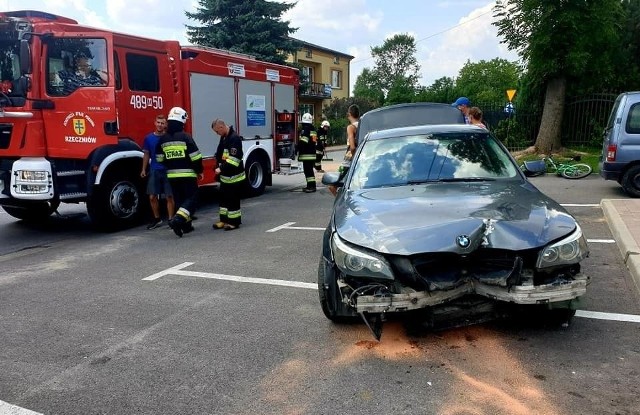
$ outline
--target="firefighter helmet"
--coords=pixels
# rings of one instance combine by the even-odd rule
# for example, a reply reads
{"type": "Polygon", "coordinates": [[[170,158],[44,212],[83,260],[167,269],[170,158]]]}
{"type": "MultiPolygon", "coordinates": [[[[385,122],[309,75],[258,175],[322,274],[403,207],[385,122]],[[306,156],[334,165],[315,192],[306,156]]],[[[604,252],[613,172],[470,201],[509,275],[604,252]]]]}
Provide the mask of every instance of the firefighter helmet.
{"type": "Polygon", "coordinates": [[[177,107],[173,107],[169,112],[167,119],[168,120],[172,120],[179,121],[183,123],[185,123],[188,117],[187,113],[183,108],[177,107]]]}
{"type": "Polygon", "coordinates": [[[323,122],[322,120],[321,127],[330,127],[330,123],[326,120],[324,120],[323,122]]]}
{"type": "Polygon", "coordinates": [[[311,114],[310,113],[306,113],[302,115],[302,123],[310,124],[313,122],[313,118],[311,114]]]}

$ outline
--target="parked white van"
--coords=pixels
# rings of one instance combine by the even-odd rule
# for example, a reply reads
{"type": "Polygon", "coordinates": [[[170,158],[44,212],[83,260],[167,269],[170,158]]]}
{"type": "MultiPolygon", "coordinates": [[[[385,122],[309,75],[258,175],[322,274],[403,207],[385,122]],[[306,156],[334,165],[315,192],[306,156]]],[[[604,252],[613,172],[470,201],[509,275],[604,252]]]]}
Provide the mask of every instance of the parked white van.
{"type": "Polygon", "coordinates": [[[604,132],[603,152],[600,163],[600,175],[607,180],[616,180],[623,188],[626,193],[633,197],[640,197],[640,91],[622,93],[617,97],[604,132]]]}

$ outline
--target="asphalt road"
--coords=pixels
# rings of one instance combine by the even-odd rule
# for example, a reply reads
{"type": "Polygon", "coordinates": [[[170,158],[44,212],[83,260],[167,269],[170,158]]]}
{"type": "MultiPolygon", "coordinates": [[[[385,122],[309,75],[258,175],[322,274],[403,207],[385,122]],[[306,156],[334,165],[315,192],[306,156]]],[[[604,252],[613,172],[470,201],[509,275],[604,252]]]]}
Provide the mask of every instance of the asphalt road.
{"type": "Polygon", "coordinates": [[[193,233],[179,239],[167,228],[149,231],[142,227],[110,234],[92,232],[82,206],[64,207],[62,217],[54,217],[44,226],[28,226],[0,212],[0,414],[24,415],[31,414],[374,414],[640,414],[640,300],[598,205],[601,198],[624,197],[617,185],[594,176],[576,182],[545,175],[531,181],[568,208],[578,219],[590,242],[591,255],[582,266],[593,279],[579,313],[568,328],[549,328],[532,321],[500,321],[441,331],[420,330],[401,321],[386,322],[380,343],[376,342],[364,325],[334,326],[320,312],[315,285],[321,238],[333,202],[325,188],[313,194],[302,194],[303,176],[277,176],[264,196],[243,201],[243,227],[231,232],[210,230],[218,208],[214,194],[204,198],[193,233]]]}

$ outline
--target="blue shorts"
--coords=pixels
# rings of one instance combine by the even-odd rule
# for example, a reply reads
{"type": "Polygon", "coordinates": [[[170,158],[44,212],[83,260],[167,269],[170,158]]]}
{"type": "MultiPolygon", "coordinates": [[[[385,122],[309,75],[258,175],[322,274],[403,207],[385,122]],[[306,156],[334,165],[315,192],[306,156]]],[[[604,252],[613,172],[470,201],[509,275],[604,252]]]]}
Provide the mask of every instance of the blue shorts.
{"type": "Polygon", "coordinates": [[[166,171],[162,170],[157,170],[151,169],[148,176],[147,191],[147,195],[158,195],[171,196],[173,195],[169,181],[167,177],[166,171]]]}

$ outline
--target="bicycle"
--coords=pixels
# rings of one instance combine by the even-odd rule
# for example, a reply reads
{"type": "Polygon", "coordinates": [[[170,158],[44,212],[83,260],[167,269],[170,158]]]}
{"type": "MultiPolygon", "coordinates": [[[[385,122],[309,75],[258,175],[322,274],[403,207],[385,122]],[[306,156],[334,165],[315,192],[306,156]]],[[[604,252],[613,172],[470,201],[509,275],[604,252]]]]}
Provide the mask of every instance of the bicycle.
{"type": "Polygon", "coordinates": [[[551,173],[555,173],[559,176],[569,179],[580,179],[586,177],[592,173],[592,167],[584,163],[573,163],[572,161],[580,161],[580,156],[574,156],[570,162],[557,162],[550,156],[537,161],[525,161],[520,167],[527,177],[534,177],[539,176],[547,172],[551,173]]]}

